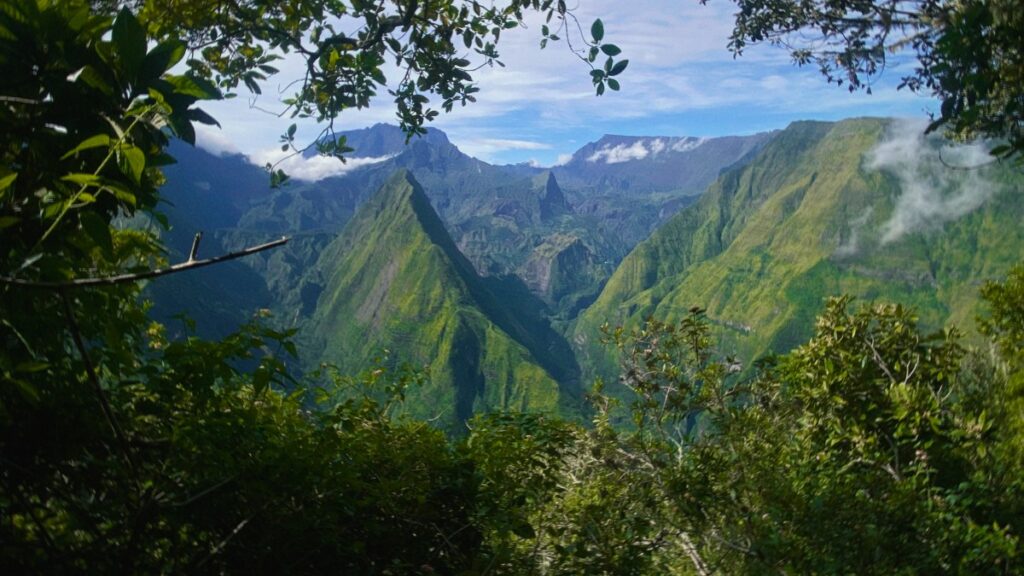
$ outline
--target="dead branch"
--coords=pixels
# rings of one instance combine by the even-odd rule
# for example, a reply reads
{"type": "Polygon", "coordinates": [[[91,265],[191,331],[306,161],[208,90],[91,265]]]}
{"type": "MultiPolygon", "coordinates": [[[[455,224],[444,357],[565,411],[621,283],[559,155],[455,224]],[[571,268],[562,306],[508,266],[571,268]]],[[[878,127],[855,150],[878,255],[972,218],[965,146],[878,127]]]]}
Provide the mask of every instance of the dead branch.
{"type": "MultiPolygon", "coordinates": [[[[4,284],[32,288],[62,290],[72,288],[115,285],[140,281],[202,267],[264,251],[287,243],[289,238],[283,237],[277,240],[238,251],[206,259],[192,259],[164,268],[135,273],[129,273],[106,277],[84,278],[61,282],[36,281],[7,277],[0,277],[0,284],[4,284]]],[[[193,246],[192,255],[194,256],[198,246],[198,238],[193,246]]]]}

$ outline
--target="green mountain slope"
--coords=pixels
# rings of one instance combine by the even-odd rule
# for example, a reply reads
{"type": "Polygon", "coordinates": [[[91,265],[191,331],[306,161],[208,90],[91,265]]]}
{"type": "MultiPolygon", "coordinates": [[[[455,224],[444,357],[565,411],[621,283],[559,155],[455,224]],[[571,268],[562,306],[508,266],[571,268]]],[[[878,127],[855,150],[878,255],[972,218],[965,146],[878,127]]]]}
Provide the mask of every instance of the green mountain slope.
{"type": "Polygon", "coordinates": [[[578,371],[568,344],[530,311],[538,309],[520,289],[517,302],[507,289],[499,300],[457,249],[420,186],[407,171],[398,171],[359,210],[340,236],[325,248],[316,267],[324,285],[306,336],[322,349],[318,359],[337,364],[348,373],[364,367],[386,347],[394,358],[430,368],[430,381],[425,387],[412,391],[406,404],[420,417],[438,417],[450,428],[456,428],[475,411],[487,409],[504,409],[559,412],[568,415],[578,411],[578,371]]]}
{"type": "Polygon", "coordinates": [[[848,293],[864,301],[895,301],[915,306],[923,325],[937,328],[952,322],[966,329],[972,328],[979,282],[1002,275],[1022,255],[1024,210],[1022,178],[1010,170],[956,171],[919,158],[937,159],[938,141],[920,142],[920,150],[879,146],[895,136],[893,124],[883,119],[856,119],[836,123],[798,122],[781,132],[750,164],[723,173],[698,203],[676,215],[625,258],[593,305],[576,322],[573,337],[581,364],[589,366],[594,374],[614,375],[614,361],[597,342],[601,323],[635,325],[650,314],[662,319],[677,319],[693,306],[704,307],[717,327],[726,351],[748,361],[768,351],[785,351],[808,337],[826,296],[848,293]],[[881,168],[886,165],[918,167],[913,175],[881,168]],[[905,219],[922,225],[892,235],[905,219]],[[976,209],[968,210],[968,199],[984,199],[976,209]],[[957,212],[956,219],[940,211],[957,212]]]}

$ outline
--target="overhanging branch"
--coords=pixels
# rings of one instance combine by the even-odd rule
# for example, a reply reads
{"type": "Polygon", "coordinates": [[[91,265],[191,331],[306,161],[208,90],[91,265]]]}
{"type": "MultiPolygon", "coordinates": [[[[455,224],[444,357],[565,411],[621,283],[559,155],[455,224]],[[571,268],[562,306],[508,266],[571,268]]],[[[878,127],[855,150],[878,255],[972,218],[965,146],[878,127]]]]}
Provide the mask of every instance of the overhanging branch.
{"type": "Polygon", "coordinates": [[[108,277],[76,279],[62,282],[55,282],[37,281],[6,277],[0,277],[0,284],[4,284],[32,288],[53,289],[57,290],[86,287],[115,285],[140,281],[202,267],[264,251],[287,243],[289,238],[283,237],[277,240],[238,251],[206,259],[194,259],[198,241],[194,243],[190,260],[163,268],[136,273],[122,274],[108,277]]]}

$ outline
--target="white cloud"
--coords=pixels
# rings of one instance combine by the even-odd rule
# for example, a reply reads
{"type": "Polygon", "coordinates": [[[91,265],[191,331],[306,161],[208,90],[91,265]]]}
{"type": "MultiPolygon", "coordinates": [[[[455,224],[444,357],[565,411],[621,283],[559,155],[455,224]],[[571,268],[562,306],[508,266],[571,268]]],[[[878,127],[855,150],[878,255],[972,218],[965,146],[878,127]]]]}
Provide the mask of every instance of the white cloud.
{"type": "Polygon", "coordinates": [[[612,147],[606,146],[595,152],[586,159],[590,162],[598,162],[603,161],[608,164],[613,164],[642,159],[649,155],[650,151],[647,149],[642,140],[639,140],[630,145],[622,144],[612,147]]]}
{"type": "Polygon", "coordinates": [[[867,156],[867,166],[894,174],[900,180],[901,192],[890,219],[882,225],[882,244],[892,242],[907,234],[925,230],[959,218],[975,210],[996,193],[997,187],[988,177],[990,172],[986,168],[958,169],[953,167],[980,167],[992,161],[983,144],[953,146],[929,144],[930,139],[924,136],[926,122],[904,120],[893,122],[886,137],[867,156]]]}
{"type": "Polygon", "coordinates": [[[319,155],[307,158],[300,155],[287,156],[278,149],[265,150],[248,155],[249,162],[262,167],[268,163],[274,164],[275,168],[283,170],[291,177],[298,180],[311,181],[318,181],[329,177],[342,175],[365,166],[382,162],[390,159],[393,155],[377,157],[350,157],[343,163],[338,159],[319,155]]]}
{"type": "Polygon", "coordinates": [[[614,146],[606,145],[589,156],[585,159],[590,162],[598,162],[603,161],[608,164],[613,164],[643,159],[649,156],[657,156],[664,152],[669,151],[681,153],[691,151],[706,142],[708,138],[683,137],[685,138],[666,138],[644,139],[637,140],[631,144],[621,144],[614,146]]]}
{"type": "Polygon", "coordinates": [[[493,160],[496,154],[512,150],[550,150],[551,145],[541,142],[526,140],[499,138],[473,137],[465,139],[461,138],[458,133],[449,134],[449,138],[463,152],[471,156],[487,161],[493,160]]]}
{"type": "Polygon", "coordinates": [[[542,150],[552,148],[547,144],[533,141],[510,139],[493,139],[485,138],[469,142],[480,147],[485,147],[496,150],[542,150]]]}
{"type": "Polygon", "coordinates": [[[566,153],[562,154],[559,154],[555,162],[552,167],[565,165],[571,161],[574,155],[571,153],[566,153]]]}
{"type": "Polygon", "coordinates": [[[672,150],[679,153],[690,151],[696,149],[707,141],[707,138],[702,137],[698,138],[689,137],[680,139],[672,145],[672,150]]]}
{"type": "Polygon", "coordinates": [[[195,124],[196,140],[196,145],[201,148],[212,154],[219,156],[242,153],[231,138],[230,138],[221,130],[213,126],[201,124],[195,124]]]}

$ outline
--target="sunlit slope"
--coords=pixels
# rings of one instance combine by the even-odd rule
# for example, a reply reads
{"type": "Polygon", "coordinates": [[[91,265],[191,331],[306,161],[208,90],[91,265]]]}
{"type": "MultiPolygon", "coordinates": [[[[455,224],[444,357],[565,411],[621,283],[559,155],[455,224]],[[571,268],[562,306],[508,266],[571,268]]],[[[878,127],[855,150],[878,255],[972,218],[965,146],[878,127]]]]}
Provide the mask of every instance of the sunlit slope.
{"type": "MultiPolygon", "coordinates": [[[[846,292],[864,301],[895,301],[913,306],[926,326],[937,328],[952,322],[971,329],[977,308],[977,288],[983,280],[998,277],[1024,255],[1024,189],[1020,175],[1006,168],[987,169],[980,173],[949,170],[937,162],[917,162],[918,177],[880,166],[903,165],[875,151],[879,143],[894,137],[891,123],[880,119],[856,119],[836,123],[798,122],[785,129],[747,166],[724,173],[697,204],[679,213],[625,258],[595,303],[582,314],[573,332],[582,365],[591,365],[595,374],[613,375],[615,362],[597,342],[601,323],[635,325],[648,315],[676,320],[693,306],[703,307],[719,329],[725,351],[748,361],[768,351],[784,352],[807,338],[825,297],[846,292]],[[984,199],[976,209],[965,209],[965,199],[974,196],[984,199]],[[905,194],[924,194],[918,187],[937,188],[909,203],[905,194]],[[903,221],[914,224],[893,235],[903,221]]],[[[935,159],[939,143],[922,141],[916,154],[935,159]]]]}
{"type": "Polygon", "coordinates": [[[407,171],[399,171],[359,210],[343,232],[322,254],[317,267],[325,283],[310,325],[311,337],[323,347],[321,360],[337,364],[347,373],[365,367],[386,348],[394,358],[431,369],[428,385],[411,392],[407,404],[417,416],[438,417],[449,426],[458,426],[474,412],[486,409],[504,409],[574,413],[577,408],[577,369],[568,345],[545,324],[523,313],[530,303],[498,302],[454,244],[421,188],[407,171]]]}

